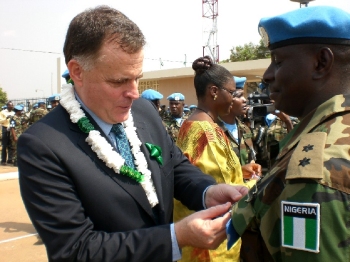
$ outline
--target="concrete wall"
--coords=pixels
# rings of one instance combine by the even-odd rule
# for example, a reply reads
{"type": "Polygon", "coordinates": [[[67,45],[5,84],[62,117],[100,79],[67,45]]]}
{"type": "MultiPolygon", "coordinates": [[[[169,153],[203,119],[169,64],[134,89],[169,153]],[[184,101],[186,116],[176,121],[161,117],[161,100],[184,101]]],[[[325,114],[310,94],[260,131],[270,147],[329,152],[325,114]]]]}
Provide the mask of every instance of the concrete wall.
{"type": "Polygon", "coordinates": [[[195,90],[193,82],[193,77],[189,78],[188,77],[186,78],[179,78],[173,79],[159,80],[159,87],[158,91],[163,94],[164,98],[160,101],[162,105],[163,104],[168,105],[169,103],[167,99],[166,99],[170,94],[175,93],[182,93],[185,97],[185,104],[189,105],[193,104],[197,105],[197,100],[195,92],[195,90]]]}

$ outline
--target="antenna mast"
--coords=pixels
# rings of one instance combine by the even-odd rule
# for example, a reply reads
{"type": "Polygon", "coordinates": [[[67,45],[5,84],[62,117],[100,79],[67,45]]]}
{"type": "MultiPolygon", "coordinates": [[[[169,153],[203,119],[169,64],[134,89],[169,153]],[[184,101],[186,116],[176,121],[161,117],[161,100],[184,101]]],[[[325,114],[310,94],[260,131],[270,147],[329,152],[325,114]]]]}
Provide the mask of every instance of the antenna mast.
{"type": "Polygon", "coordinates": [[[203,50],[203,56],[208,55],[213,59],[214,63],[219,63],[219,47],[217,44],[217,32],[218,32],[217,28],[218,6],[218,0],[202,0],[202,6],[203,28],[203,32],[202,37],[204,41],[203,50]]]}

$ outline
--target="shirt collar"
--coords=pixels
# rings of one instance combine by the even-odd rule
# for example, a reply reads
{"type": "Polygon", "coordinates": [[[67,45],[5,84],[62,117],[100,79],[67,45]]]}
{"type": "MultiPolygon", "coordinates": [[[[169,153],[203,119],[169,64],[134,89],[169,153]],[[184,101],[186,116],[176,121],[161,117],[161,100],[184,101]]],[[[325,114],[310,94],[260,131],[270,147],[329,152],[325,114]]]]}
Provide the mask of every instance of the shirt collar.
{"type": "Polygon", "coordinates": [[[86,106],[82,101],[76,92],[75,93],[76,98],[81,105],[81,106],[93,119],[104,133],[107,137],[108,136],[110,132],[113,125],[108,123],[107,123],[101,119],[86,106]]]}

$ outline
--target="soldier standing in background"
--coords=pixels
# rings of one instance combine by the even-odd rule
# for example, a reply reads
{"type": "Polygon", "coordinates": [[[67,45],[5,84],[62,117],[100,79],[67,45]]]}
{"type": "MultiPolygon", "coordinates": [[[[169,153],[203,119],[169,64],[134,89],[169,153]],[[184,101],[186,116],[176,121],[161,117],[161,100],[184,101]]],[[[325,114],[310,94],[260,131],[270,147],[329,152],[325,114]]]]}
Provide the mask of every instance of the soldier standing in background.
{"type": "Polygon", "coordinates": [[[12,101],[8,101],[7,104],[6,108],[1,111],[0,116],[0,123],[2,126],[2,144],[1,161],[1,165],[12,164],[13,164],[13,158],[14,148],[12,148],[11,143],[11,138],[9,130],[10,118],[15,114],[13,110],[14,107],[12,101]]]}
{"type": "Polygon", "coordinates": [[[274,110],[276,111],[272,114],[268,114],[265,119],[267,126],[266,142],[269,160],[269,168],[273,165],[278,154],[279,153],[280,143],[284,138],[293,128],[299,121],[297,118],[288,116],[288,115],[278,110],[274,110]]]}
{"type": "Polygon", "coordinates": [[[20,135],[25,131],[27,124],[28,119],[22,114],[24,107],[20,105],[16,105],[14,108],[15,115],[11,117],[10,124],[10,128],[9,126],[11,137],[11,145],[13,149],[14,147],[13,165],[17,167],[17,142],[20,135]]]}
{"type": "Polygon", "coordinates": [[[178,136],[179,130],[182,124],[187,118],[187,117],[184,113],[184,103],[185,97],[183,94],[179,93],[174,93],[167,97],[167,100],[169,100],[169,106],[170,112],[167,116],[163,118],[163,122],[165,123],[167,131],[174,141],[175,143],[176,141],[178,136]]]}
{"type": "Polygon", "coordinates": [[[45,102],[43,101],[39,101],[38,104],[38,108],[34,110],[31,112],[29,122],[31,126],[33,124],[47,114],[48,112],[46,108],[45,102]]]}
{"type": "Polygon", "coordinates": [[[223,130],[231,142],[233,150],[236,154],[240,160],[242,166],[252,162],[252,161],[256,162],[256,153],[254,148],[252,139],[253,135],[249,127],[239,120],[239,117],[245,115],[247,108],[246,98],[244,96],[243,91],[246,80],[246,77],[239,77],[233,76],[236,84],[236,94],[233,100],[229,115],[221,115],[218,124],[223,130]]]}
{"type": "Polygon", "coordinates": [[[141,97],[151,102],[155,105],[158,110],[159,113],[160,111],[160,99],[164,98],[163,97],[163,95],[157,91],[152,89],[148,89],[144,91],[143,91],[141,95],[141,97]]]}
{"type": "Polygon", "coordinates": [[[258,28],[264,42],[271,51],[271,61],[262,78],[269,85],[270,97],[274,102],[276,109],[299,118],[300,122],[282,141],[281,147],[275,163],[266,176],[258,182],[254,188],[232,208],[232,227],[228,229],[230,241],[234,242],[240,235],[242,240],[241,257],[244,261],[280,261],[284,262],[301,261],[349,261],[350,241],[349,213],[350,199],[350,180],[349,176],[350,164],[350,141],[349,137],[350,123],[350,30],[350,14],[338,8],[327,6],[315,6],[295,10],[275,17],[261,19],[258,28]]]}
{"type": "Polygon", "coordinates": [[[60,101],[60,94],[55,94],[51,96],[48,99],[50,103],[51,107],[51,110],[58,106],[60,101]]]}

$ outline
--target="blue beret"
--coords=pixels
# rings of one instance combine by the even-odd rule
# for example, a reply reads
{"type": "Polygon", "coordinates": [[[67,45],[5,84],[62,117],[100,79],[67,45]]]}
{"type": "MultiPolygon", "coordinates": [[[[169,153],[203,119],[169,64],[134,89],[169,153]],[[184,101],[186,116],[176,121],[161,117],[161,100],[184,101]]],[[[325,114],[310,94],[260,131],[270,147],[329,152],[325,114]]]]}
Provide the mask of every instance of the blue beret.
{"type": "Polygon", "coordinates": [[[269,128],[270,126],[277,117],[276,115],[269,113],[271,114],[266,115],[265,120],[266,123],[269,128]]]}
{"type": "Polygon", "coordinates": [[[269,85],[264,82],[262,82],[258,84],[259,89],[263,90],[267,88],[268,86],[269,85]]]}
{"type": "Polygon", "coordinates": [[[68,69],[66,69],[62,75],[63,78],[67,78],[70,77],[68,69]]]}
{"type": "Polygon", "coordinates": [[[183,101],[185,100],[185,96],[183,94],[179,93],[174,93],[167,97],[167,100],[172,101],[183,101]]]}
{"type": "Polygon", "coordinates": [[[191,110],[189,108],[185,108],[184,106],[183,111],[186,112],[187,112],[191,110]]]}
{"type": "Polygon", "coordinates": [[[15,108],[14,109],[18,111],[22,111],[24,109],[22,105],[17,105],[13,107],[15,108]]]}
{"type": "Polygon", "coordinates": [[[60,99],[60,94],[54,94],[48,98],[49,102],[54,101],[59,101],[60,99]]]}
{"type": "Polygon", "coordinates": [[[350,14],[339,8],[327,6],[314,6],[312,7],[302,8],[277,16],[266,18],[262,18],[258,26],[258,29],[265,45],[269,47],[270,50],[288,45],[317,43],[324,44],[337,44],[350,45],[350,14]]]}
{"type": "Polygon", "coordinates": [[[190,109],[195,108],[197,108],[197,106],[195,105],[190,105],[189,107],[190,109]]]}
{"type": "Polygon", "coordinates": [[[43,104],[45,104],[45,101],[41,100],[40,99],[37,103],[38,105],[43,104]]]}
{"type": "Polygon", "coordinates": [[[146,89],[148,90],[143,91],[141,95],[142,98],[149,100],[158,100],[163,98],[163,95],[155,90],[151,89],[146,89]]]}
{"type": "Polygon", "coordinates": [[[238,77],[234,76],[234,79],[236,83],[236,89],[241,89],[243,88],[245,83],[247,79],[246,77],[238,77]]]}

